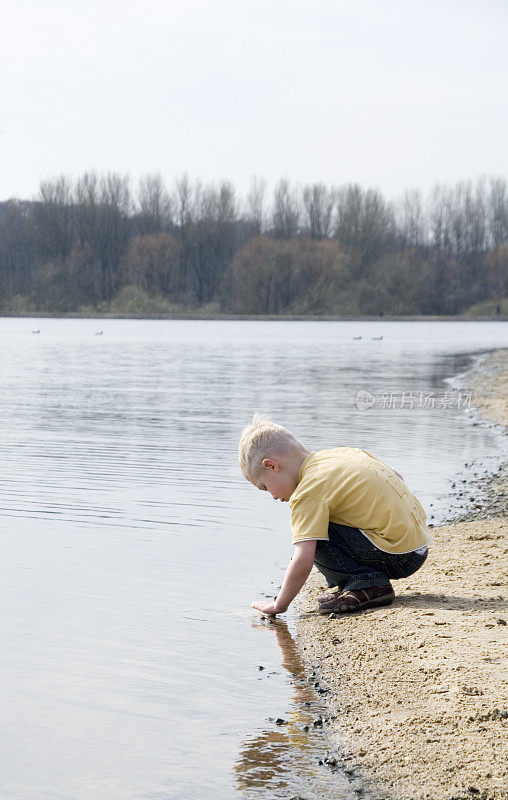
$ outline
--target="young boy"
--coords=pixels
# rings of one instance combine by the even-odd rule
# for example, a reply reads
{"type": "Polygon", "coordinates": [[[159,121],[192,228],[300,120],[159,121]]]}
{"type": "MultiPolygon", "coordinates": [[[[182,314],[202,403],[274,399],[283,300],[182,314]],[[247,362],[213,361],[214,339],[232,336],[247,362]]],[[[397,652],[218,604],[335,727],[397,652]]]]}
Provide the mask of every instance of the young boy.
{"type": "Polygon", "coordinates": [[[239,445],[239,459],[243,474],[254,486],[271,494],[274,499],[289,502],[294,555],[287,569],[279,594],[274,602],[257,601],[251,605],[263,613],[271,615],[285,612],[306,581],[313,564],[325,576],[328,586],[335,588],[318,598],[320,614],[347,613],[390,604],[395,597],[390,580],[409,576],[418,570],[427,558],[427,546],[431,538],[425,522],[425,512],[400,475],[362,449],[346,447],[311,452],[287,429],[256,413],[251,424],[243,430],[239,445]]]}

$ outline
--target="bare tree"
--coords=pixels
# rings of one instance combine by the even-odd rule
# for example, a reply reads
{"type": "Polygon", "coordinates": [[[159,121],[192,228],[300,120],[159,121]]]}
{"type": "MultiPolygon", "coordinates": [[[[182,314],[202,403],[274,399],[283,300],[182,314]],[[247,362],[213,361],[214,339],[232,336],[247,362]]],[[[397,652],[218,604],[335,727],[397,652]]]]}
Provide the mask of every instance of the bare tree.
{"type": "Polygon", "coordinates": [[[416,189],[410,189],[405,192],[400,202],[395,205],[396,223],[398,231],[405,247],[414,248],[426,244],[427,240],[427,222],[424,210],[422,196],[420,190],[416,189]]]}
{"type": "Polygon", "coordinates": [[[431,244],[435,247],[440,249],[446,257],[452,257],[454,251],[452,226],[453,222],[453,192],[449,187],[438,184],[436,184],[431,191],[429,199],[429,223],[431,235],[431,244]]]}
{"type": "Polygon", "coordinates": [[[252,224],[254,232],[259,235],[263,232],[265,225],[265,213],[266,182],[264,178],[259,178],[255,176],[251,180],[249,191],[247,197],[247,215],[248,219],[252,224]]]}
{"type": "Polygon", "coordinates": [[[65,260],[71,252],[74,243],[75,233],[75,224],[73,188],[70,179],[63,175],[41,182],[36,206],[34,212],[42,256],[47,259],[65,260]]]}
{"type": "Polygon", "coordinates": [[[296,191],[291,189],[287,179],[281,179],[275,188],[273,198],[272,223],[274,233],[277,238],[291,238],[297,235],[300,226],[301,214],[301,206],[300,199],[296,191]]]}
{"type": "Polygon", "coordinates": [[[193,222],[193,196],[194,192],[188,174],[184,173],[180,178],[176,179],[174,197],[172,201],[177,224],[179,228],[181,237],[185,229],[193,222]]]}
{"type": "Polygon", "coordinates": [[[489,253],[486,258],[487,265],[490,273],[491,291],[496,304],[500,306],[503,300],[508,294],[508,242],[499,246],[496,250],[489,253]]]}
{"type": "Polygon", "coordinates": [[[342,246],[348,248],[354,266],[354,274],[357,279],[362,277],[366,269],[394,244],[395,238],[395,221],[393,211],[385,201],[380,192],[372,189],[364,191],[356,183],[344,187],[337,194],[337,209],[335,229],[335,234],[342,246]]]}
{"type": "Polygon", "coordinates": [[[95,172],[86,172],[76,181],[75,194],[77,209],[77,231],[80,242],[83,246],[87,244],[95,245],[95,235],[99,205],[99,178],[95,172]]]}
{"type": "Polygon", "coordinates": [[[507,184],[505,178],[491,178],[487,201],[487,213],[489,237],[489,246],[495,249],[508,240],[508,197],[507,184]]]}
{"type": "Polygon", "coordinates": [[[161,231],[170,231],[172,224],[172,205],[170,196],[165,186],[162,176],[158,173],[144,175],[140,180],[137,195],[139,214],[139,226],[141,234],[157,233],[161,231]]]}
{"type": "Polygon", "coordinates": [[[318,183],[305,187],[303,193],[303,202],[305,225],[311,238],[316,239],[328,238],[331,234],[332,222],[335,203],[335,191],[327,188],[324,184],[318,183]]]}
{"type": "Polygon", "coordinates": [[[34,212],[33,204],[15,200],[10,200],[1,204],[0,213],[0,284],[1,294],[6,295],[29,292],[34,274],[41,260],[40,251],[40,241],[38,233],[34,234],[34,228],[32,216],[34,212]]]}
{"type": "Polygon", "coordinates": [[[200,188],[195,197],[195,218],[187,245],[191,255],[189,259],[192,271],[192,277],[197,298],[200,303],[216,299],[221,293],[223,276],[233,256],[235,248],[235,228],[238,216],[238,207],[235,196],[235,190],[231,183],[224,181],[217,187],[212,184],[200,188]]]}
{"type": "Polygon", "coordinates": [[[95,257],[100,261],[102,278],[101,293],[103,299],[110,300],[117,283],[119,265],[128,243],[130,231],[131,196],[128,177],[113,173],[107,173],[99,178],[95,173],[85,173],[76,183],[77,223],[81,247],[89,246],[95,257]]]}

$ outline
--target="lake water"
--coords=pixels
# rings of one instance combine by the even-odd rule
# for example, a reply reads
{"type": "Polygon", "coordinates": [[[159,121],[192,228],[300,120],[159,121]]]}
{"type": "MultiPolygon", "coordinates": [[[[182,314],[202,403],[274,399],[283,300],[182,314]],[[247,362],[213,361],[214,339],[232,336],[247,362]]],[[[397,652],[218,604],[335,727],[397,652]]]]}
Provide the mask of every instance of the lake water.
{"type": "Polygon", "coordinates": [[[346,797],[346,788],[316,764],[316,747],[327,748],[326,740],[304,735],[301,728],[317,710],[294,646],[290,613],[286,625],[266,626],[249,607],[251,599],[275,594],[291,552],[287,508],[247,484],[238,472],[236,450],[240,430],[259,409],[291,428],[311,450],[347,444],[365,448],[400,471],[437,523],[452,508],[451,482],[473,458],[493,468],[501,453],[501,436],[494,426],[472,425],[466,401],[448,380],[471,366],[470,353],[508,345],[508,324],[499,322],[275,322],[0,319],[1,353],[0,499],[2,572],[0,591],[2,618],[0,793],[3,800],[166,800],[251,798],[346,797]],[[374,405],[363,410],[356,405],[359,390],[374,405]]]}

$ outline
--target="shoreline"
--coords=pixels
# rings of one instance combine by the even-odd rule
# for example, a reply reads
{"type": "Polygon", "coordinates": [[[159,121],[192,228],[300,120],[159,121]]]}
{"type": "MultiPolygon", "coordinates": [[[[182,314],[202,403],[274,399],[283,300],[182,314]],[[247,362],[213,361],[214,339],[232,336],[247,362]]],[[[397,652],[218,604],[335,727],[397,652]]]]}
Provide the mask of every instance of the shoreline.
{"type": "MultiPolygon", "coordinates": [[[[324,587],[324,578],[314,569],[295,604],[298,647],[308,671],[315,674],[329,710],[331,740],[337,748],[338,768],[348,766],[368,797],[390,800],[508,800],[508,762],[505,743],[508,724],[508,658],[506,654],[508,605],[503,596],[502,566],[508,552],[508,472],[506,463],[499,472],[477,482],[488,498],[481,508],[468,508],[460,518],[433,528],[433,540],[425,567],[408,578],[394,582],[397,598],[394,605],[332,620],[316,613],[316,596],[324,587]]],[[[508,349],[482,354],[464,380],[473,392],[475,406],[484,419],[508,429],[508,349]]]]}
{"type": "MultiPolygon", "coordinates": [[[[502,430],[504,436],[508,434],[508,348],[475,355],[475,362],[470,371],[463,376],[466,381],[466,388],[473,393],[473,407],[476,418],[474,424],[482,424],[489,423],[502,430]]],[[[446,520],[446,524],[486,519],[497,516],[504,517],[508,508],[508,461],[504,461],[494,472],[470,477],[462,493],[468,497],[470,501],[463,512],[456,513],[446,520]]],[[[483,469],[480,463],[479,470],[483,469]]]]}
{"type": "Polygon", "coordinates": [[[420,315],[364,315],[272,314],[262,315],[223,313],[191,311],[187,313],[183,312],[171,314],[116,313],[112,314],[98,312],[94,314],[73,312],[63,313],[35,312],[26,312],[15,314],[0,314],[0,319],[89,319],[93,320],[104,319],[159,320],[182,321],[186,320],[219,321],[321,321],[325,322],[336,321],[387,322],[400,321],[413,321],[434,322],[439,321],[468,322],[508,322],[508,315],[420,315]]]}

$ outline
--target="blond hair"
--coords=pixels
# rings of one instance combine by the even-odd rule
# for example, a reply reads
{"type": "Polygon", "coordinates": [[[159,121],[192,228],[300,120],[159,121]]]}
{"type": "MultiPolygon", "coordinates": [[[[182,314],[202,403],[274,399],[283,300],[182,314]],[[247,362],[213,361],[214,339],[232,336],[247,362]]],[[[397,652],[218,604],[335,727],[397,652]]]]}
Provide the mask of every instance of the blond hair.
{"type": "Polygon", "coordinates": [[[260,413],[255,413],[252,422],[243,429],[238,447],[240,467],[244,477],[252,483],[257,479],[261,472],[263,459],[275,455],[284,455],[295,449],[303,448],[302,443],[286,428],[271,421],[264,415],[260,413]]]}

